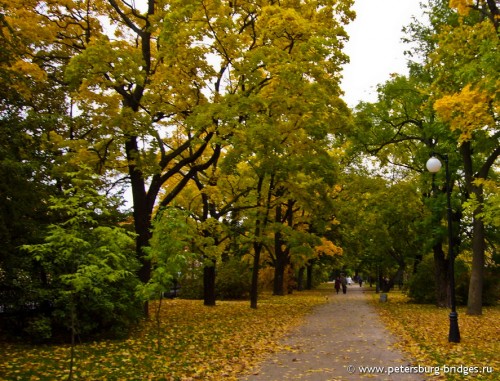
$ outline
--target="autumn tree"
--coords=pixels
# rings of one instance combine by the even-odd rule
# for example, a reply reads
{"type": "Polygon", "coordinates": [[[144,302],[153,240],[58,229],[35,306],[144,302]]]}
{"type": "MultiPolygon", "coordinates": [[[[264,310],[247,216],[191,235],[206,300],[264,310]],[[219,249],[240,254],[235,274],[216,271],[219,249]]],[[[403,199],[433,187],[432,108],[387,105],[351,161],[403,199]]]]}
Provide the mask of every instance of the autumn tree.
{"type": "MultiPolygon", "coordinates": [[[[149,230],[154,204],[168,205],[197,172],[216,164],[225,141],[234,134],[234,129],[246,128],[252,118],[251,113],[261,113],[272,109],[277,100],[289,99],[272,118],[284,117],[292,107],[292,102],[299,93],[305,98],[311,94],[294,88],[297,77],[306,82],[321,79],[334,94],[338,92],[338,83],[334,79],[344,58],[339,54],[345,35],[341,26],[351,17],[348,1],[317,7],[317,3],[280,5],[264,2],[243,4],[217,1],[168,2],[160,3],[149,1],[144,9],[139,9],[120,1],[108,1],[99,9],[110,23],[115,35],[98,30],[71,63],[66,76],[79,88],[74,95],[82,109],[102,128],[100,135],[111,137],[126,159],[133,194],[135,223],[138,236],[138,255],[150,237],[149,230]],[[176,184],[163,187],[174,175],[179,180],[176,184]],[[326,69],[320,66],[319,62],[326,63],[326,69]]],[[[149,269],[145,260],[141,278],[147,281],[149,269]]]]}
{"type": "Polygon", "coordinates": [[[311,146],[326,141],[333,128],[341,123],[347,108],[340,100],[339,78],[340,66],[347,59],[341,52],[346,36],[343,27],[353,16],[350,1],[334,2],[280,3],[261,1],[238,3],[227,1],[148,1],[140,5],[119,0],[47,2],[20,0],[8,4],[12,21],[33,40],[33,53],[22,61],[21,69],[40,75],[54,75],[60,86],[69,118],[50,136],[54,148],[60,155],[60,162],[75,165],[89,164],[113,186],[129,180],[133,203],[134,224],[137,240],[137,255],[143,264],[138,275],[144,283],[150,279],[150,262],[142,253],[151,238],[151,224],[157,205],[168,206],[198,173],[216,166],[224,146],[239,151],[246,140],[239,138],[248,131],[259,147],[259,151],[272,153],[259,165],[259,176],[266,181],[277,175],[266,167],[276,157],[293,153],[279,150],[289,140],[308,139],[311,146]],[[272,144],[266,140],[270,131],[274,135],[272,144]]]}
{"type": "MultiPolygon", "coordinates": [[[[378,87],[378,101],[374,103],[363,103],[357,106],[355,128],[349,132],[352,143],[351,152],[361,167],[364,161],[376,159],[371,166],[376,169],[365,174],[366,176],[381,175],[394,181],[403,181],[409,178],[416,180],[415,175],[423,172],[422,197],[433,213],[425,220],[433,234],[429,234],[430,240],[428,246],[432,247],[435,268],[436,302],[437,306],[448,306],[450,301],[450,291],[448,281],[448,261],[444,247],[447,241],[446,229],[441,222],[446,220],[444,203],[446,192],[446,184],[439,179],[434,180],[423,168],[430,154],[435,150],[437,145],[448,147],[452,135],[437,117],[435,112],[430,105],[430,72],[417,62],[410,65],[410,73],[409,77],[397,75],[378,87]]],[[[458,158],[450,153],[450,171],[455,184],[458,158]]],[[[455,214],[454,220],[456,227],[460,222],[460,214],[455,214]]],[[[458,188],[454,187],[453,197],[458,196],[458,188]]],[[[458,240],[459,230],[455,229],[455,240],[458,240]]]]}
{"type": "MultiPolygon", "coordinates": [[[[44,19],[36,17],[28,21],[25,16],[28,12],[18,1],[0,5],[0,38],[2,47],[0,55],[0,119],[1,131],[0,154],[2,183],[0,193],[0,239],[2,243],[0,250],[1,303],[16,313],[34,304],[40,305],[47,285],[47,278],[38,263],[34,262],[30,255],[20,249],[21,245],[38,243],[43,239],[46,227],[53,221],[48,215],[49,197],[60,193],[61,173],[58,167],[62,153],[53,138],[55,134],[65,130],[69,131],[70,109],[68,100],[65,96],[65,87],[61,84],[63,75],[61,64],[64,60],[64,51],[53,52],[54,48],[30,28],[30,23],[44,25],[44,19]],[[47,57],[51,52],[58,57],[52,63],[47,57]]],[[[24,323],[22,319],[16,319],[16,326],[24,323]]],[[[45,30],[45,36],[51,33],[45,30]]]]}
{"type": "Polygon", "coordinates": [[[482,216],[485,204],[484,182],[494,174],[496,161],[500,153],[498,123],[499,96],[498,87],[498,64],[499,60],[498,49],[499,40],[498,33],[498,19],[499,11],[497,3],[493,1],[482,1],[475,3],[468,1],[450,1],[450,7],[456,9],[455,22],[442,25],[435,32],[436,48],[429,57],[429,64],[435,72],[433,84],[434,98],[434,107],[439,116],[449,127],[452,132],[461,156],[467,198],[472,198],[478,202],[472,214],[472,250],[473,254],[467,313],[475,315],[482,313],[482,295],[486,249],[486,227],[482,216]]]}
{"type": "MultiPolygon", "coordinates": [[[[422,172],[422,164],[433,151],[448,154],[454,203],[453,214],[453,242],[458,250],[462,234],[466,229],[462,215],[462,204],[472,197],[481,201],[477,205],[482,205],[483,198],[480,184],[490,176],[499,152],[495,112],[496,104],[495,65],[491,65],[495,60],[498,41],[491,15],[497,12],[492,2],[455,2],[455,6],[460,3],[460,12],[472,11],[466,19],[442,1],[429,1],[425,8],[429,18],[429,24],[415,22],[407,28],[409,42],[420,42],[408,53],[414,61],[409,63],[410,77],[397,76],[379,88],[379,102],[373,105],[362,105],[358,114],[358,126],[379,126],[365,135],[359,134],[357,141],[361,142],[369,152],[376,153],[383,163],[389,163],[422,172]],[[462,170],[465,176],[458,175],[462,170]]],[[[485,244],[484,226],[480,218],[474,217],[472,243],[475,258],[470,284],[471,290],[469,302],[477,305],[478,293],[481,286],[485,244]]],[[[438,285],[448,283],[444,275],[449,258],[445,258],[441,242],[437,241],[433,248],[436,264],[438,285]]],[[[443,296],[450,293],[438,286],[438,304],[442,304],[443,296]]],[[[434,195],[445,192],[447,188],[434,186],[434,195]]],[[[481,215],[481,208],[475,211],[477,217],[481,215]]],[[[434,225],[442,218],[434,218],[434,225]]],[[[366,127],[359,131],[367,131],[366,127]]]]}
{"type": "Polygon", "coordinates": [[[343,255],[342,262],[346,268],[363,272],[366,281],[369,275],[374,280],[377,275],[389,278],[385,291],[403,279],[403,275],[411,274],[416,263],[420,261],[423,254],[424,226],[422,222],[426,214],[420,195],[417,191],[414,180],[410,176],[407,180],[391,181],[380,176],[372,177],[362,172],[346,174],[341,191],[334,201],[338,211],[339,226],[343,255]]]}
{"type": "Polygon", "coordinates": [[[276,190],[273,222],[270,228],[274,236],[274,242],[269,251],[271,263],[275,270],[273,293],[277,295],[285,295],[285,271],[292,269],[296,270],[309,265],[322,255],[329,256],[340,254],[342,250],[332,242],[333,237],[327,237],[326,233],[336,221],[335,217],[336,211],[331,200],[336,196],[336,183],[338,179],[338,163],[331,150],[320,150],[320,143],[316,141],[317,147],[311,151],[302,144],[294,148],[299,150],[293,155],[288,155],[284,161],[287,175],[276,190]],[[302,154],[306,154],[307,160],[302,154]]]}
{"type": "Polygon", "coordinates": [[[485,262],[486,240],[486,227],[482,216],[485,204],[484,181],[488,179],[500,152],[498,125],[498,64],[499,60],[498,49],[498,24],[499,10],[496,2],[492,1],[476,3],[460,1],[451,1],[450,6],[457,9],[460,16],[457,23],[445,29],[437,36],[439,44],[431,59],[431,63],[446,63],[447,74],[438,69],[435,84],[437,92],[434,107],[441,118],[448,123],[450,128],[455,134],[462,158],[466,188],[468,197],[475,199],[478,203],[472,214],[472,249],[473,255],[467,314],[478,315],[482,313],[482,294],[485,262]],[[460,51],[459,55],[450,55],[450,51],[460,51]]]}
{"type": "MultiPolygon", "coordinates": [[[[347,59],[341,52],[346,35],[342,27],[353,16],[349,9],[350,2],[328,3],[321,7],[315,1],[304,4],[293,2],[278,3],[257,2],[253,4],[207,2],[200,8],[201,16],[192,20],[205,20],[213,54],[220,58],[219,72],[223,72],[223,107],[212,107],[217,113],[217,130],[227,132],[221,165],[229,176],[243,176],[240,171],[253,180],[252,191],[243,190],[252,201],[255,214],[250,220],[256,224],[251,228],[254,239],[255,270],[259,267],[259,256],[264,244],[262,240],[269,226],[270,213],[284,196],[279,194],[289,175],[294,173],[296,167],[288,168],[290,157],[297,162],[297,167],[309,155],[327,156],[328,140],[332,131],[344,125],[347,112],[346,106],[339,98],[340,93],[338,75],[341,63],[347,59]],[[249,164],[245,167],[237,165],[244,162],[249,164]],[[232,17],[222,17],[228,14],[232,17]]],[[[221,211],[230,212],[238,217],[238,208],[218,204],[210,188],[219,177],[219,172],[215,172],[194,177],[203,193],[205,208],[210,218],[222,218],[221,211]],[[209,183],[202,184],[203,179],[209,183]]],[[[256,294],[257,277],[254,273],[254,298],[256,294]]],[[[198,118],[209,119],[207,114],[202,114],[198,118]]]]}
{"type": "MultiPolygon", "coordinates": [[[[99,8],[115,34],[99,32],[72,61],[67,71],[67,78],[74,83],[79,105],[100,128],[100,136],[112,142],[114,152],[121,152],[116,161],[108,161],[107,165],[116,170],[126,164],[132,192],[135,228],[137,235],[137,253],[143,264],[140,274],[141,281],[148,282],[150,275],[150,262],[143,257],[143,249],[149,242],[154,207],[161,191],[163,195],[161,203],[164,207],[174,198],[197,171],[211,165],[218,157],[220,145],[216,144],[208,157],[199,161],[215,134],[216,120],[206,108],[209,104],[208,99],[200,90],[209,88],[209,83],[223,76],[206,63],[205,56],[210,50],[196,45],[195,41],[202,41],[206,31],[203,23],[185,23],[179,18],[199,16],[193,13],[203,11],[185,4],[178,5],[148,1],[145,8],[141,9],[122,1],[110,1],[99,8]],[[178,181],[171,187],[161,189],[166,181],[178,175],[178,181]]],[[[218,91],[217,85],[213,93],[218,91]]]]}
{"type": "Polygon", "coordinates": [[[114,212],[113,199],[99,193],[91,170],[84,168],[77,172],[67,174],[67,185],[58,197],[51,197],[49,207],[55,222],[49,226],[43,243],[24,245],[23,249],[31,253],[35,262],[42,268],[48,283],[43,300],[51,304],[51,308],[33,320],[30,327],[43,327],[43,331],[31,332],[49,338],[52,334],[52,328],[65,328],[70,330],[73,344],[77,335],[85,336],[91,333],[99,333],[105,330],[110,330],[116,335],[137,321],[140,314],[140,305],[134,295],[137,284],[135,273],[138,263],[133,253],[134,241],[133,234],[122,227],[115,226],[116,222],[108,217],[114,212]],[[46,319],[50,320],[46,324],[42,324],[46,319]]]}

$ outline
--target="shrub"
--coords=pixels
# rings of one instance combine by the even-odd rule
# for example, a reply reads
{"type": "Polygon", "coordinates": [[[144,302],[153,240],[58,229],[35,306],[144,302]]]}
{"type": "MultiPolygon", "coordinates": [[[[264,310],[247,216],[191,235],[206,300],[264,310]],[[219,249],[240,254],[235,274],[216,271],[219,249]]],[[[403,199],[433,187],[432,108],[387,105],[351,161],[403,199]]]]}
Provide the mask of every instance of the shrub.
{"type": "MultiPolygon", "coordinates": [[[[417,267],[417,272],[412,275],[408,284],[408,295],[413,302],[424,304],[436,304],[436,294],[435,269],[433,256],[429,255],[422,260],[417,267]]],[[[469,273],[468,269],[464,261],[458,258],[455,262],[455,291],[457,304],[464,304],[467,300],[469,273]]]]}
{"type": "Polygon", "coordinates": [[[230,258],[228,261],[221,263],[217,269],[216,286],[217,293],[219,299],[244,299],[248,297],[251,286],[251,269],[249,265],[238,258],[230,258]]]}
{"type": "MultiPolygon", "coordinates": [[[[55,222],[49,226],[43,243],[23,246],[32,256],[33,260],[45,275],[46,283],[39,286],[44,288],[35,304],[48,304],[50,308],[45,315],[51,319],[52,331],[68,330],[83,337],[90,334],[114,331],[123,333],[128,326],[137,320],[141,310],[139,301],[134,295],[139,282],[135,274],[139,267],[134,248],[135,244],[134,235],[118,225],[113,216],[116,207],[112,201],[99,193],[92,175],[84,168],[79,172],[68,174],[68,188],[58,197],[51,198],[50,209],[54,215],[55,222]]],[[[31,333],[37,336],[47,336],[50,332],[47,321],[39,317],[26,327],[25,332],[31,333]]]]}
{"type": "Polygon", "coordinates": [[[36,316],[30,319],[29,319],[27,324],[24,330],[34,342],[42,342],[52,337],[52,333],[51,318],[44,316],[36,316]]]}
{"type": "Polygon", "coordinates": [[[182,274],[179,281],[180,287],[179,297],[187,299],[203,299],[203,268],[200,264],[200,266],[193,266],[189,268],[184,272],[182,274]]]}

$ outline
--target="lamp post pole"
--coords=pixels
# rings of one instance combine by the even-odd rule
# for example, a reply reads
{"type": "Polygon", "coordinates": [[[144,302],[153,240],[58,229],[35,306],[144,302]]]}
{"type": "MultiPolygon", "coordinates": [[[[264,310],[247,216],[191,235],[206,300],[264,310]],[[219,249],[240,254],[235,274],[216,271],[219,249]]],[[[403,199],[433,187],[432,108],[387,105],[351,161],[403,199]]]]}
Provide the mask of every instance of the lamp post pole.
{"type": "Polygon", "coordinates": [[[447,202],[447,214],[448,236],[448,258],[449,280],[451,304],[451,311],[449,316],[450,322],[448,342],[460,343],[460,335],[458,323],[458,314],[456,310],[455,283],[455,274],[454,267],[455,257],[453,247],[452,213],[451,202],[451,179],[449,171],[448,158],[448,154],[441,155],[436,153],[427,161],[426,168],[432,173],[437,173],[441,167],[441,162],[434,156],[439,156],[444,161],[445,165],[446,188],[447,202]]]}

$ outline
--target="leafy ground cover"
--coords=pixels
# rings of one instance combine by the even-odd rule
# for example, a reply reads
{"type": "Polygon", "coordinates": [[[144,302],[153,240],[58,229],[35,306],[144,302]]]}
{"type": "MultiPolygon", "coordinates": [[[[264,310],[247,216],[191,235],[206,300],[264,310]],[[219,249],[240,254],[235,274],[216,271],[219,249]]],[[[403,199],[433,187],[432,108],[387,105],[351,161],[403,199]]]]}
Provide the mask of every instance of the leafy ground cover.
{"type": "MultiPolygon", "coordinates": [[[[280,350],[279,339],[302,321],[304,316],[315,306],[325,302],[325,296],[332,293],[331,286],[313,291],[306,291],[283,297],[262,296],[257,310],[250,309],[248,301],[220,301],[216,307],[204,307],[201,301],[179,300],[165,300],[162,305],[159,330],[154,315],[157,303],[151,303],[151,320],[144,323],[125,340],[107,340],[77,344],[74,380],[221,380],[236,380],[238,375],[252,368],[268,354],[280,350]]],[[[447,340],[449,311],[432,306],[411,304],[403,294],[391,291],[387,303],[379,303],[377,294],[373,294],[373,303],[388,328],[402,338],[398,346],[412,357],[415,365],[439,368],[439,374],[432,377],[437,380],[464,380],[473,378],[480,380],[497,380],[500,368],[500,346],[498,338],[500,334],[500,307],[484,308],[484,316],[468,316],[462,308],[458,309],[462,343],[450,344],[447,340]],[[482,374],[473,374],[469,368],[477,368],[482,374]],[[446,366],[450,369],[444,372],[446,366]]],[[[63,380],[68,378],[70,358],[70,347],[66,345],[50,345],[38,346],[7,343],[0,343],[0,380],[63,380]]]]}
{"type": "Polygon", "coordinates": [[[458,308],[461,343],[448,343],[449,315],[449,310],[429,305],[410,304],[404,294],[397,292],[390,292],[386,303],[378,303],[378,294],[373,296],[374,305],[388,328],[403,340],[397,345],[415,359],[415,365],[434,367],[433,379],[448,380],[464,380],[473,378],[483,380],[498,380],[500,376],[500,307],[489,307],[483,308],[483,316],[470,316],[466,314],[465,308],[458,308]]]}
{"type": "MultiPolygon", "coordinates": [[[[250,309],[248,301],[219,301],[215,307],[204,307],[201,301],[185,300],[162,300],[159,331],[154,315],[157,307],[157,302],[151,303],[151,319],[143,324],[125,340],[113,341],[107,340],[76,345],[76,359],[73,380],[186,380],[235,380],[237,375],[255,364],[267,354],[281,349],[277,343],[282,336],[301,322],[303,317],[315,306],[325,302],[325,294],[332,290],[320,289],[313,291],[306,291],[282,297],[263,296],[260,300],[258,309],[250,309]]],[[[70,347],[66,345],[38,346],[0,343],[0,380],[63,380],[68,378],[70,359],[70,347]]]]}

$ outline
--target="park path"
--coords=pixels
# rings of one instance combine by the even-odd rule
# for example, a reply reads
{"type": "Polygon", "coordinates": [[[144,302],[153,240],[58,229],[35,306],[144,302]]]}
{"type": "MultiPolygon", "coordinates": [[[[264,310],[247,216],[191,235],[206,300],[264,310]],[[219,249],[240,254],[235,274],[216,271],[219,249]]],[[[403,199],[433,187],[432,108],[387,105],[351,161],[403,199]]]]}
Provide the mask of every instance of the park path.
{"type": "Polygon", "coordinates": [[[427,379],[424,374],[396,373],[389,375],[389,367],[398,368],[410,366],[410,361],[399,351],[392,347],[397,340],[384,326],[374,308],[369,302],[368,290],[355,285],[348,287],[347,294],[335,294],[333,287],[327,303],[316,308],[306,318],[304,323],[283,339],[283,344],[292,349],[272,355],[249,374],[239,380],[244,381],[282,381],[289,380],[322,381],[361,380],[372,379],[376,380],[419,381],[427,379]],[[385,371],[374,369],[364,372],[358,367],[385,367],[385,371]]]}

